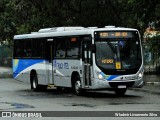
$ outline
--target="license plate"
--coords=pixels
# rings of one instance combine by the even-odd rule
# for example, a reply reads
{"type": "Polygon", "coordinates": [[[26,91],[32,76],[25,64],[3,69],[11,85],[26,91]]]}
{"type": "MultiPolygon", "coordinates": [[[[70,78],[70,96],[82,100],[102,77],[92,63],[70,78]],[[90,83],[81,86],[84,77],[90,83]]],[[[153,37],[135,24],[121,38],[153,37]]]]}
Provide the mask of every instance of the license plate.
{"type": "Polygon", "coordinates": [[[126,85],[119,85],[118,88],[126,88],[126,85]]]}

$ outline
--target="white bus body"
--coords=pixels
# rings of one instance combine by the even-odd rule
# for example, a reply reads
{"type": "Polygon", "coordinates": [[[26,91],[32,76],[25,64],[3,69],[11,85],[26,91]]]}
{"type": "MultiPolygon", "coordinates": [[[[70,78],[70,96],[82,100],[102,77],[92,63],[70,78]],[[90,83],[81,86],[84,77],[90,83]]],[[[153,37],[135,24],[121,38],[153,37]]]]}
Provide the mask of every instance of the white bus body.
{"type": "Polygon", "coordinates": [[[126,28],[121,28],[110,26],[111,27],[100,28],[92,27],[88,28],[80,27],[62,27],[42,29],[36,32],[30,34],[16,35],[14,37],[13,66],[13,78],[19,80],[29,82],[31,83],[31,88],[35,90],[39,89],[44,88],[51,84],[57,87],[69,87],[74,89],[77,95],[84,90],[111,89],[115,90],[116,94],[124,94],[127,88],[132,87],[143,87],[143,59],[141,43],[140,36],[138,30],[134,29],[126,28]]]}

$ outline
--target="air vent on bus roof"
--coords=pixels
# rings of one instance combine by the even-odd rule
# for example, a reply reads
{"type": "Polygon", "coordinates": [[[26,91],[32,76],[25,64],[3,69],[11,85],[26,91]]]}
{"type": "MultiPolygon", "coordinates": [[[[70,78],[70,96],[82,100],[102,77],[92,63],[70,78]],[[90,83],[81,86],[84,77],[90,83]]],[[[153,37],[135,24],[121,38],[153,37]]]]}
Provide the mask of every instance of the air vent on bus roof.
{"type": "Polygon", "coordinates": [[[105,26],[105,28],[114,28],[116,27],[111,25],[109,26],[105,26]]]}
{"type": "Polygon", "coordinates": [[[54,28],[49,28],[41,29],[38,31],[39,33],[52,32],[60,32],[65,31],[76,30],[80,30],[85,28],[83,27],[52,27],[54,28]]]}
{"type": "Polygon", "coordinates": [[[87,27],[90,29],[95,29],[99,27],[97,27],[87,27]]]}

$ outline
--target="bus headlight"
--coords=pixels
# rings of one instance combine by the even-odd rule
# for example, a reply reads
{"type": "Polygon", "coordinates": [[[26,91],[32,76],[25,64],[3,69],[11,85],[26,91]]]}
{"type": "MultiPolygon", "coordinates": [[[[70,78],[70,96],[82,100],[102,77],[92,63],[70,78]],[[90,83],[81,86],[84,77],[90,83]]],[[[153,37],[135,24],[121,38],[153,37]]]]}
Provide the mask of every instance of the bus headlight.
{"type": "Polygon", "coordinates": [[[142,73],[139,73],[138,77],[139,76],[141,78],[143,76],[142,73]]]}
{"type": "Polygon", "coordinates": [[[138,78],[142,78],[143,76],[144,75],[140,72],[138,75],[138,78]]]}
{"type": "Polygon", "coordinates": [[[102,72],[96,71],[97,75],[99,80],[101,80],[105,79],[102,72]]]}
{"type": "Polygon", "coordinates": [[[100,80],[104,79],[104,78],[99,72],[98,77],[100,80]]]}

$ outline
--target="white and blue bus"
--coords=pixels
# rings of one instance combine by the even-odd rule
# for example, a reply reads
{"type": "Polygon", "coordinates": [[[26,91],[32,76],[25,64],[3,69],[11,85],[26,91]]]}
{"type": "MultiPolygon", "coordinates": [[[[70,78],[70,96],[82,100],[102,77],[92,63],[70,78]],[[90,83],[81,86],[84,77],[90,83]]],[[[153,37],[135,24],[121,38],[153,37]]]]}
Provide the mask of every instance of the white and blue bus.
{"type": "Polygon", "coordinates": [[[37,32],[34,32],[30,34],[16,35],[14,37],[13,64],[13,77],[18,80],[28,82],[31,84],[31,89],[35,90],[46,89],[48,85],[53,85],[59,88],[67,87],[68,88],[73,88],[76,94],[80,94],[87,90],[103,90],[105,89],[114,90],[116,94],[120,95],[124,95],[127,89],[131,87],[143,87],[143,59],[141,42],[139,33],[137,29],[125,28],[111,26],[107,26],[103,28],[91,27],[86,28],[82,27],[60,27],[41,29],[37,32]]]}

